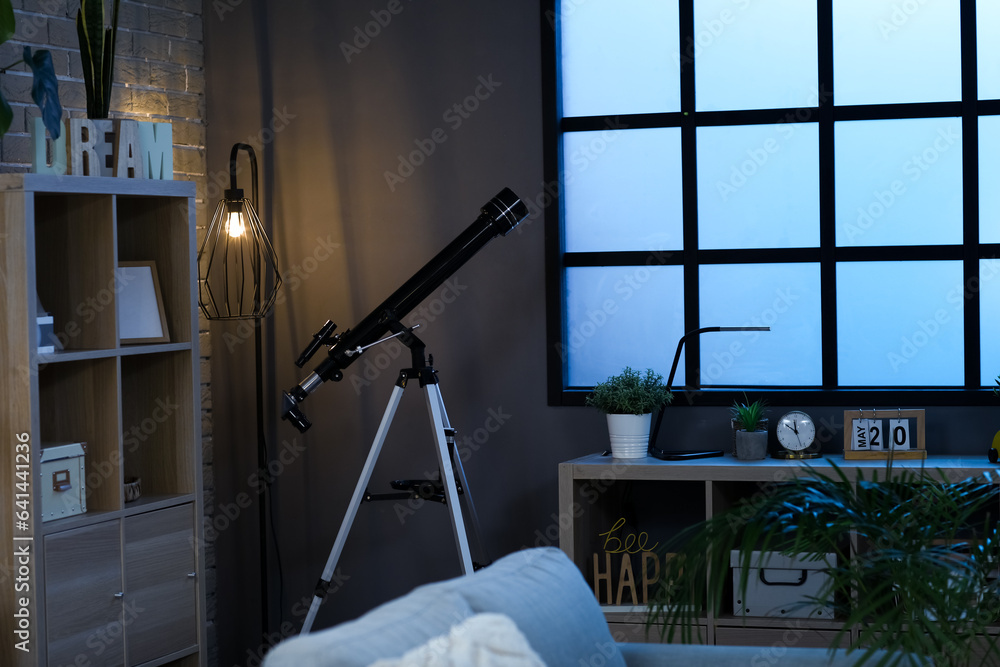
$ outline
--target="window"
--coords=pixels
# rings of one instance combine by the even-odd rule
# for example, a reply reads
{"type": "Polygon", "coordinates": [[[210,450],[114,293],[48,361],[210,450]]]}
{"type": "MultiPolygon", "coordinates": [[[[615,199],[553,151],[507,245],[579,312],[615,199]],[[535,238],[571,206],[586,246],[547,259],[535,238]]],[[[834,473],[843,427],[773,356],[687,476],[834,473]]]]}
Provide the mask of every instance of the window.
{"type": "Polygon", "coordinates": [[[673,384],[706,390],[687,394],[701,404],[730,404],[736,391],[758,390],[802,404],[874,405],[881,393],[926,404],[985,402],[1000,368],[1000,78],[1000,3],[910,0],[551,0],[544,8],[547,88],[546,182],[558,184],[559,202],[548,209],[549,395],[552,404],[579,404],[588,388],[627,365],[668,374],[679,337],[699,327],[769,326],[771,330],[709,333],[687,340],[673,384]]]}

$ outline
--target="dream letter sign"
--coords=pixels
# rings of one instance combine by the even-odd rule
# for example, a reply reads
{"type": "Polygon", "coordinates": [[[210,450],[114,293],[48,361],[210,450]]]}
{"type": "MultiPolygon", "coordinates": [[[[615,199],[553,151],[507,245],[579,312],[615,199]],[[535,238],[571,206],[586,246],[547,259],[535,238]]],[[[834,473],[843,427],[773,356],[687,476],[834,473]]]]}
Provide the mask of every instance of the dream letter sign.
{"type": "Polygon", "coordinates": [[[170,123],[143,122],[132,120],[94,120],[83,118],[70,119],[69,133],[63,122],[62,131],[65,141],[52,141],[47,139],[41,118],[34,118],[32,125],[32,171],[38,173],[65,174],[163,180],[173,180],[172,145],[172,127],[170,123]]]}

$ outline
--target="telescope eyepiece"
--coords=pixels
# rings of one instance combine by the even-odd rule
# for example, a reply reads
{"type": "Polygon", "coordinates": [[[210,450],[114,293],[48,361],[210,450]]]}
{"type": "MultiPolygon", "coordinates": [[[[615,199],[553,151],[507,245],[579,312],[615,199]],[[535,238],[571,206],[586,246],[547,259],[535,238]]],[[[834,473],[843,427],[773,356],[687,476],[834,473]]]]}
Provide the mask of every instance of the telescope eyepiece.
{"type": "Polygon", "coordinates": [[[508,234],[529,214],[527,208],[517,195],[508,188],[504,189],[482,207],[481,213],[489,218],[504,237],[508,234]]]}

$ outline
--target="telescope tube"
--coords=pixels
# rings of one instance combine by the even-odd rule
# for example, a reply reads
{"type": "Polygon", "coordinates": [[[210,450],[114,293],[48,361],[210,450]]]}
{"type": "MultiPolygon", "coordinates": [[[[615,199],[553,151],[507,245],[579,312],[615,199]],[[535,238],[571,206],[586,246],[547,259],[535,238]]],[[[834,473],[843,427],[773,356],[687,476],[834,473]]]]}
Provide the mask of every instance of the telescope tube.
{"type": "Polygon", "coordinates": [[[284,395],[283,419],[289,420],[302,433],[311,425],[297,408],[298,404],[318,388],[321,383],[329,380],[340,381],[343,377],[343,370],[361,356],[354,351],[379,340],[389,329],[392,322],[398,322],[417,306],[491,240],[498,236],[506,236],[528,215],[527,208],[517,195],[505,188],[482,207],[479,217],[464,231],[359,323],[339,336],[328,352],[328,357],[317,366],[313,372],[284,395]]]}

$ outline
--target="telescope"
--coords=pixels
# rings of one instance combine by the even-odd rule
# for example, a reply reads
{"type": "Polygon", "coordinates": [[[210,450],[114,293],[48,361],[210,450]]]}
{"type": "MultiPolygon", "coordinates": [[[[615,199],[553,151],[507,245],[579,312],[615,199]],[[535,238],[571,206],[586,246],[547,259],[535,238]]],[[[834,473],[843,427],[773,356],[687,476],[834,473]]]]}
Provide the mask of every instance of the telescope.
{"type": "Polygon", "coordinates": [[[301,432],[308,430],[311,424],[298,406],[324,382],[330,380],[339,381],[343,379],[343,371],[369,347],[379,342],[387,332],[400,336],[404,343],[413,348],[415,336],[399,322],[491,240],[498,236],[506,236],[528,215],[527,208],[517,195],[508,188],[504,188],[481,208],[481,213],[471,225],[360,322],[356,326],[341,333],[335,335],[336,324],[328,320],[320,329],[296,361],[296,365],[301,369],[322,346],[329,346],[328,355],[300,384],[283,393],[282,419],[287,420],[301,432]]]}

